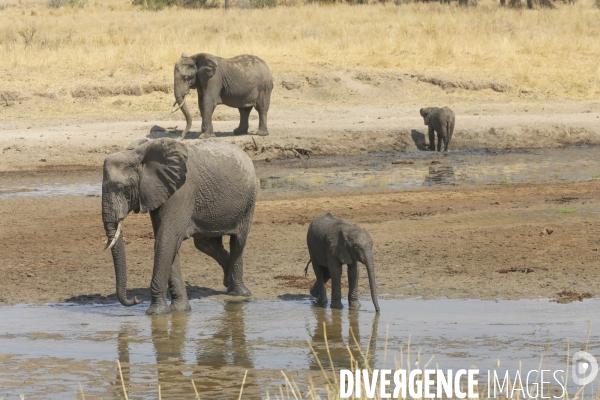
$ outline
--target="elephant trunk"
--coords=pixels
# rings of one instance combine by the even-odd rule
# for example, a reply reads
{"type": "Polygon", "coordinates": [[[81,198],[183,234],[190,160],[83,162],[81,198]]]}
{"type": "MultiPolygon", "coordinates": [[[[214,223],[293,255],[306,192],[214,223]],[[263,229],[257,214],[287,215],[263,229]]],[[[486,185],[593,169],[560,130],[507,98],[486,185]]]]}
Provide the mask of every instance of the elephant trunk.
{"type": "Polygon", "coordinates": [[[182,134],[182,137],[186,137],[185,136],[189,131],[191,129],[192,121],[191,113],[190,112],[185,101],[185,97],[184,95],[176,94],[176,101],[177,103],[180,107],[186,119],[186,126],[182,134]]]}
{"type": "MultiPolygon", "coordinates": [[[[127,278],[127,271],[125,245],[122,233],[116,238],[116,242],[111,249],[112,256],[115,269],[116,283],[116,291],[117,297],[120,303],[125,306],[132,306],[140,303],[142,301],[136,297],[133,299],[128,299],[126,294],[127,278]]],[[[116,235],[116,230],[113,229],[109,231],[107,228],[107,236],[109,242],[112,242],[116,235]]]]}
{"type": "Polygon", "coordinates": [[[372,300],[376,311],[378,314],[380,310],[378,302],[378,298],[376,284],[374,269],[374,264],[373,259],[371,254],[369,254],[365,266],[366,266],[372,300]]]}

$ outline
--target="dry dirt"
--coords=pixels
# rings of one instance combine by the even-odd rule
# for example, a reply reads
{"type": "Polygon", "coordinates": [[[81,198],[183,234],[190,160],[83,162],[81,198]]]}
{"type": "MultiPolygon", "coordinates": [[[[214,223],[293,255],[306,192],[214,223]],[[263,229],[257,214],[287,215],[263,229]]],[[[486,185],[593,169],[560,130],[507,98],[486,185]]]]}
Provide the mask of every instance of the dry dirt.
{"type": "MultiPolygon", "coordinates": [[[[394,73],[349,70],[305,75],[277,75],[268,121],[270,133],[269,137],[233,136],[232,130],[238,125],[238,110],[222,106],[217,107],[213,120],[216,135],[241,147],[255,160],[296,157],[296,153],[316,155],[341,155],[410,150],[424,146],[427,131],[419,114],[420,107],[449,105],[458,115],[451,150],[486,148],[504,149],[523,148],[556,147],[575,144],[600,144],[600,102],[576,102],[564,99],[538,100],[536,92],[517,92],[507,83],[458,81],[447,78],[394,73]]],[[[153,84],[133,85],[125,87],[82,86],[71,92],[43,95],[34,93],[0,92],[0,171],[36,170],[99,167],[107,154],[123,148],[140,137],[179,137],[186,123],[180,112],[169,114],[173,98],[168,81],[153,84]]],[[[199,135],[200,120],[195,92],[188,99],[194,122],[188,138],[193,139],[199,135]]],[[[251,115],[251,132],[257,129],[257,115],[254,110],[251,115]]]]}

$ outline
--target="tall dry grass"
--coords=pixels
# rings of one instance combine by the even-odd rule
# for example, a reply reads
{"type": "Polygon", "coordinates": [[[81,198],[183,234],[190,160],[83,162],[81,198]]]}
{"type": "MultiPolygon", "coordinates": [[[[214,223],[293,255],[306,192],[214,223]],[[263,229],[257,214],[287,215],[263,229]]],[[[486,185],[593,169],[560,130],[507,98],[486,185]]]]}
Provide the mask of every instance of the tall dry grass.
{"type": "Polygon", "coordinates": [[[182,53],[208,52],[227,57],[242,53],[256,54],[266,60],[275,74],[310,72],[354,68],[409,72],[463,79],[484,80],[510,83],[519,89],[536,90],[542,98],[597,99],[600,94],[600,11],[588,0],[581,0],[574,6],[559,4],[556,10],[514,10],[500,7],[497,1],[483,0],[475,7],[421,3],[354,6],[344,4],[283,6],[267,9],[165,9],[156,13],[129,5],[128,1],[88,2],[85,8],[48,9],[45,1],[25,1],[0,10],[0,89],[67,90],[79,84],[111,84],[140,83],[171,80],[173,64],[182,53]]]}

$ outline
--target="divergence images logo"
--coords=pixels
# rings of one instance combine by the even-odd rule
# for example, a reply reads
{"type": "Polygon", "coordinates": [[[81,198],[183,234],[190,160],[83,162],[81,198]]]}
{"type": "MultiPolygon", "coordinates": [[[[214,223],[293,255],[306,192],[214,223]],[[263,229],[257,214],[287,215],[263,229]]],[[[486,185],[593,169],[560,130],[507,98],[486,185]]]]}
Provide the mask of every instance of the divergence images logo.
{"type": "Polygon", "coordinates": [[[581,386],[586,385],[592,382],[596,377],[598,373],[598,364],[596,360],[592,355],[584,351],[580,351],[573,354],[572,373],[574,383],[581,386]]]}

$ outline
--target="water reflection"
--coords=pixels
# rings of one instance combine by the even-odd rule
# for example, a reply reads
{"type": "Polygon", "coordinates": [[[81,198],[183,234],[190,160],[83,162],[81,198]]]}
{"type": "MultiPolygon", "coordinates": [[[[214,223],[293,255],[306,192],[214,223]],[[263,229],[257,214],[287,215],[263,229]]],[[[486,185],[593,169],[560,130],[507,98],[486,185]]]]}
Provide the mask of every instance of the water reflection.
{"type": "Polygon", "coordinates": [[[429,166],[429,172],[424,181],[423,186],[442,185],[446,185],[451,184],[455,182],[455,178],[454,167],[450,165],[437,165],[433,166],[429,166]]]}
{"type": "Polygon", "coordinates": [[[434,355],[439,368],[493,368],[498,358],[502,359],[502,368],[530,370],[538,368],[541,355],[550,370],[564,366],[567,348],[600,348],[600,323],[594,318],[589,336],[590,316],[598,314],[599,298],[565,304],[552,303],[547,300],[493,301],[465,300],[388,300],[381,298],[381,315],[375,313],[369,301],[365,299],[362,310],[334,310],[310,306],[310,300],[280,301],[253,300],[249,301],[192,300],[192,312],[150,317],[144,315],[144,308],[124,308],[119,305],[57,305],[0,307],[0,383],[0,398],[14,398],[22,393],[26,398],[67,399],[82,384],[87,398],[123,398],[122,384],[126,386],[131,399],[158,398],[158,385],[163,399],[195,398],[191,379],[195,382],[202,398],[219,399],[237,398],[244,372],[249,369],[243,398],[262,398],[268,390],[272,395],[283,382],[281,369],[305,388],[310,378],[316,385],[325,383],[318,362],[329,372],[331,368],[325,342],[326,332],[331,356],[336,370],[350,367],[350,356],[375,368],[381,368],[387,351],[388,368],[410,338],[412,357],[419,352],[423,361],[434,355]],[[122,363],[123,383],[116,364],[117,359],[122,363]],[[311,342],[319,362],[315,359],[306,339],[311,342]],[[389,329],[388,341],[382,338],[389,329]]]}
{"type": "MultiPolygon", "coordinates": [[[[361,337],[359,318],[360,313],[356,310],[348,310],[348,329],[345,336],[343,330],[343,313],[339,310],[332,310],[329,314],[325,308],[313,306],[312,308],[316,323],[314,330],[311,336],[312,344],[319,362],[311,355],[309,359],[309,366],[311,370],[320,370],[319,361],[326,370],[330,368],[329,354],[330,355],[337,370],[351,368],[351,357],[363,367],[366,362],[372,369],[377,361],[376,353],[379,313],[374,313],[371,329],[366,338],[361,337]],[[367,340],[367,345],[362,344],[367,340]],[[325,335],[328,340],[326,344],[325,335]],[[329,353],[326,348],[329,347],[329,353]]],[[[371,314],[362,314],[366,316],[371,314]]]]}

